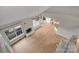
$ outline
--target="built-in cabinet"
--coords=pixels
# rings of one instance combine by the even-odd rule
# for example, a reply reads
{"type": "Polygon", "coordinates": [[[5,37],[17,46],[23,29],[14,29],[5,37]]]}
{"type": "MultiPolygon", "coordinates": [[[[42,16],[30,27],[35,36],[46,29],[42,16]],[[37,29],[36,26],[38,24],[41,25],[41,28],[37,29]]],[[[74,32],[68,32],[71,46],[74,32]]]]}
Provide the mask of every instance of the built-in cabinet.
{"type": "Polygon", "coordinates": [[[3,28],[1,28],[0,32],[3,37],[6,42],[7,40],[7,43],[11,45],[15,43],[21,39],[32,34],[33,32],[32,23],[32,19],[27,19],[29,20],[24,19],[24,20],[17,22],[11,23],[3,26],[3,28]]]}
{"type": "Polygon", "coordinates": [[[9,39],[10,40],[11,40],[16,37],[22,34],[23,33],[22,30],[21,25],[17,26],[16,27],[5,30],[5,33],[9,39]]]}
{"type": "Polygon", "coordinates": [[[5,33],[9,40],[10,40],[16,37],[16,35],[13,28],[6,30],[5,33]]]}
{"type": "Polygon", "coordinates": [[[17,25],[19,26],[12,27],[8,29],[7,29],[4,31],[6,35],[10,42],[10,44],[13,44],[14,43],[23,37],[24,35],[22,28],[22,25],[17,25]]]}
{"type": "Polygon", "coordinates": [[[18,36],[22,34],[23,33],[21,25],[18,25],[20,26],[16,26],[15,29],[14,27],[16,35],[18,36]]]}

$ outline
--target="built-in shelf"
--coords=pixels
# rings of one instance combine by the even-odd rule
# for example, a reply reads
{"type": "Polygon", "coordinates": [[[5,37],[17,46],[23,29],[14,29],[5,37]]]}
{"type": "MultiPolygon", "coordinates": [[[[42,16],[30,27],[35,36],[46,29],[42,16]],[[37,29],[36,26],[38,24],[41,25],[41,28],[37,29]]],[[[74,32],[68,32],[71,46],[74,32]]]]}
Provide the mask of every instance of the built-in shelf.
{"type": "Polygon", "coordinates": [[[10,41],[10,45],[14,44],[15,43],[19,40],[23,38],[25,36],[23,32],[22,34],[16,37],[11,40],[10,41]]]}
{"type": "Polygon", "coordinates": [[[18,25],[18,26],[10,28],[6,30],[5,29],[5,33],[8,38],[10,42],[10,46],[11,45],[16,42],[20,39],[24,37],[24,34],[22,30],[22,26],[20,25],[18,25]]]}

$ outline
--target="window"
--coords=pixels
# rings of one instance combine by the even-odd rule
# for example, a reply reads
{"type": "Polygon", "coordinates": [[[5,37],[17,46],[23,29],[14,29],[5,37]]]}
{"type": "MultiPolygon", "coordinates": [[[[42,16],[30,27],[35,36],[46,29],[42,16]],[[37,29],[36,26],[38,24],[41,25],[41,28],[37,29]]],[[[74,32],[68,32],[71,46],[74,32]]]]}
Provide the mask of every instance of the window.
{"type": "Polygon", "coordinates": [[[13,28],[10,29],[5,31],[6,34],[9,39],[10,40],[14,38],[15,36],[16,38],[16,35],[13,29],[13,28]]]}
{"type": "Polygon", "coordinates": [[[16,29],[16,32],[17,36],[21,34],[22,34],[22,30],[23,29],[20,28],[16,29]]]}
{"type": "Polygon", "coordinates": [[[10,40],[23,33],[22,30],[21,26],[17,26],[14,28],[10,28],[10,29],[5,31],[6,34],[9,39],[10,40]]]}
{"type": "Polygon", "coordinates": [[[16,28],[15,26],[15,29],[17,36],[23,33],[22,30],[21,26],[17,26],[16,28]]]}

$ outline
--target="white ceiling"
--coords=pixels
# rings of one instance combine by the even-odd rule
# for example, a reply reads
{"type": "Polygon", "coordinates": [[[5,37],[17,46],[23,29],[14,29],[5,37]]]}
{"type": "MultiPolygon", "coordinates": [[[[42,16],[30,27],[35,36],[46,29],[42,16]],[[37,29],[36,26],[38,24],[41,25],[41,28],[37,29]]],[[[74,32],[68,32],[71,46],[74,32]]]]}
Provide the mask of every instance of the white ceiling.
{"type": "Polygon", "coordinates": [[[60,22],[60,26],[59,26],[63,31],[60,32],[63,33],[61,32],[67,33],[68,31],[68,35],[66,36],[69,36],[70,34],[70,36],[74,34],[79,34],[79,7],[77,6],[52,6],[54,7],[50,7],[49,9],[42,13],[42,15],[48,16],[51,17],[57,17],[57,18],[60,22]]]}
{"type": "Polygon", "coordinates": [[[43,7],[39,6],[0,6],[0,26],[6,24],[19,20],[21,20],[25,18],[28,18],[38,15],[50,7],[41,6],[43,7]]]}
{"type": "Polygon", "coordinates": [[[43,15],[45,15],[51,17],[55,17],[55,15],[58,19],[59,21],[60,19],[61,25],[62,26],[64,26],[64,28],[68,29],[66,28],[71,29],[74,27],[74,29],[79,27],[79,23],[78,25],[79,21],[79,7],[64,7],[66,6],[62,7],[59,7],[55,6],[57,7],[52,7],[47,10],[44,12],[43,11],[43,15]]]}

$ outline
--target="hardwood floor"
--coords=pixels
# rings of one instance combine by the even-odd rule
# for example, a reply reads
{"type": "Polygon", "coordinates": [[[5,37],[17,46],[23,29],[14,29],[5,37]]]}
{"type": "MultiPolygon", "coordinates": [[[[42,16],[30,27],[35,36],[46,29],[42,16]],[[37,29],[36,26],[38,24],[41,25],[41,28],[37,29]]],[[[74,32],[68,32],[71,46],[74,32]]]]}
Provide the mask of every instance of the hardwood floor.
{"type": "Polygon", "coordinates": [[[21,40],[12,46],[13,50],[17,53],[17,52],[20,53],[50,53],[55,52],[56,48],[56,46],[60,41],[61,40],[64,38],[60,36],[55,33],[54,26],[51,24],[45,24],[45,25],[41,27],[37,30],[35,32],[33,35],[27,38],[27,37],[21,40]]]}
{"type": "Polygon", "coordinates": [[[77,39],[77,46],[76,44],[77,48],[77,52],[79,53],[79,39],[77,39]]]}

